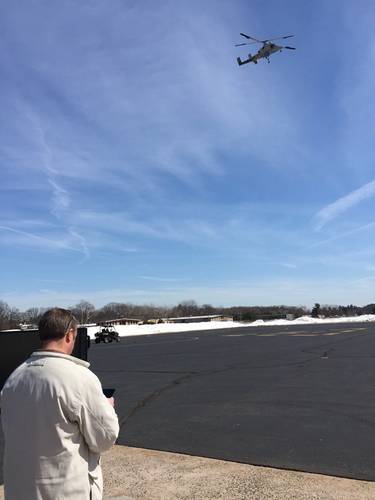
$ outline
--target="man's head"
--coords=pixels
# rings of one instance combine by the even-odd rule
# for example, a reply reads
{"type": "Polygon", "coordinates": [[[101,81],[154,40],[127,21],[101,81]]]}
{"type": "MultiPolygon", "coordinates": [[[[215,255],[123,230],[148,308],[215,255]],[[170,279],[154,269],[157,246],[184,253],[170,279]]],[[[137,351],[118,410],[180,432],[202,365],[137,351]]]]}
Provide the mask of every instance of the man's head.
{"type": "Polygon", "coordinates": [[[66,354],[72,354],[77,333],[78,322],[72,313],[68,310],[60,308],[53,308],[44,313],[39,322],[39,335],[42,342],[42,349],[52,349],[60,351],[66,354]]]}

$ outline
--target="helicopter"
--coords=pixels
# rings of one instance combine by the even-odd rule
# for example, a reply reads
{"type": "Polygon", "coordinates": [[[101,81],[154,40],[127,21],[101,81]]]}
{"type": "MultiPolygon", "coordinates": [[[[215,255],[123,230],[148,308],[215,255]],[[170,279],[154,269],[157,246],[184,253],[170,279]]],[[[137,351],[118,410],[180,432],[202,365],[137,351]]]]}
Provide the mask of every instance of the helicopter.
{"type": "Polygon", "coordinates": [[[242,61],[240,57],[237,57],[237,62],[239,66],[252,62],[257,65],[259,59],[264,58],[266,59],[268,63],[270,62],[269,57],[273,54],[280,51],[280,52],[284,49],[293,50],[297,49],[294,47],[277,45],[271,42],[278,40],[294,37],[294,35],[283,36],[265,40],[260,40],[243,33],[239,34],[247,39],[254,41],[250,42],[247,42],[234,45],[237,47],[254,44],[263,44],[263,46],[259,49],[257,53],[253,55],[249,54],[247,59],[242,61]]]}

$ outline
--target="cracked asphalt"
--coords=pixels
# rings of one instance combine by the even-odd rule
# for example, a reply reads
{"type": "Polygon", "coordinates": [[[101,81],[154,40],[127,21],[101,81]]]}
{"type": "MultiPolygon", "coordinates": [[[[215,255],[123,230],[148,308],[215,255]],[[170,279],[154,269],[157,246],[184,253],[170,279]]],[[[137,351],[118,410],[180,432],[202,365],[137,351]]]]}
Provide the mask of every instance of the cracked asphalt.
{"type": "Polygon", "coordinates": [[[115,399],[121,425],[118,443],[132,447],[173,452],[257,465],[373,481],[375,477],[375,402],[374,398],[375,376],[375,324],[350,323],[285,327],[251,327],[121,338],[121,344],[93,344],[89,351],[90,366],[106,387],[116,387],[115,399]]]}

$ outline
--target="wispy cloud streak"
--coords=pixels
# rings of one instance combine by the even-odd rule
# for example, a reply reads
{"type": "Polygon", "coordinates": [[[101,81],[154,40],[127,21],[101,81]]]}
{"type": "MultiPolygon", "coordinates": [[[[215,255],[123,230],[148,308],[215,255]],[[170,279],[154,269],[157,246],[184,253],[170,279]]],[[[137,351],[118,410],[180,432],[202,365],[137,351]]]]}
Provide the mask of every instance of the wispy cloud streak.
{"type": "Polygon", "coordinates": [[[187,281],[187,279],[171,278],[161,277],[145,276],[141,276],[138,278],[145,280],[160,282],[169,282],[174,283],[176,282],[187,281]]]}
{"type": "Polygon", "coordinates": [[[370,222],[372,223],[365,224],[348,231],[343,232],[331,237],[324,240],[319,241],[308,246],[310,247],[307,248],[315,248],[335,241],[344,238],[348,238],[346,237],[352,236],[363,231],[373,229],[375,226],[375,222],[370,222]]]}
{"type": "Polygon", "coordinates": [[[314,218],[315,220],[315,226],[317,230],[321,229],[325,225],[364,200],[375,196],[375,179],[359,188],[344,196],[332,203],[326,206],[317,213],[314,218]]]}
{"type": "Polygon", "coordinates": [[[8,226],[0,225],[0,232],[11,233],[16,237],[10,241],[3,237],[0,239],[6,242],[14,244],[22,245],[25,247],[36,247],[41,250],[69,250],[75,252],[83,253],[87,257],[88,251],[84,244],[81,240],[80,236],[72,231],[70,237],[66,236],[54,238],[41,236],[36,234],[24,231],[8,226]],[[80,243],[78,247],[74,244],[74,239],[79,239],[80,243]]]}

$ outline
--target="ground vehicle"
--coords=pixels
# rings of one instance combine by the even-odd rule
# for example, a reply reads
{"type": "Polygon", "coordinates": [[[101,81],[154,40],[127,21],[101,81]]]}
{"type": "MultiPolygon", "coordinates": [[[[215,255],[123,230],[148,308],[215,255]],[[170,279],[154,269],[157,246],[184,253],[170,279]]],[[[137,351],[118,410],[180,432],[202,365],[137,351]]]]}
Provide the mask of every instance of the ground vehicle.
{"type": "Polygon", "coordinates": [[[113,341],[120,342],[119,334],[118,333],[112,325],[107,325],[109,326],[102,326],[99,331],[95,333],[95,343],[101,343],[99,342],[109,343],[113,341]]]}

